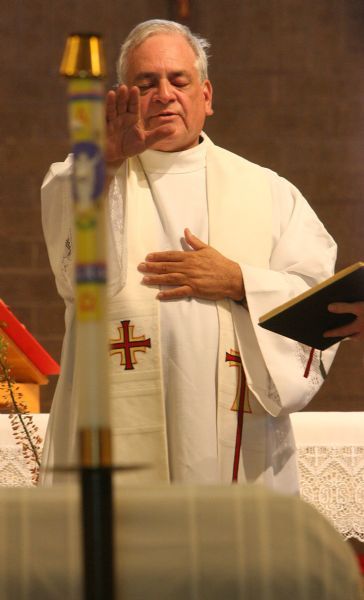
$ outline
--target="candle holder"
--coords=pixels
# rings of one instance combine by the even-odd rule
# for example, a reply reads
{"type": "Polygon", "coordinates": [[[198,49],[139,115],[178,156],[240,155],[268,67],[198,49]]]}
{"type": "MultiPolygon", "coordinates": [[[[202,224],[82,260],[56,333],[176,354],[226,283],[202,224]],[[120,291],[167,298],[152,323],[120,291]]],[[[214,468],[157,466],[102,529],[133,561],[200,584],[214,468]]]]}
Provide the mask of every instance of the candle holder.
{"type": "Polygon", "coordinates": [[[114,589],[112,466],[108,384],[108,363],[105,225],[104,190],[105,180],[104,150],[105,136],[105,110],[104,89],[105,63],[101,37],[93,33],[75,33],[68,36],[59,72],[68,79],[68,117],[73,156],[72,190],[74,202],[75,272],[76,348],[77,398],[79,413],[79,467],[82,502],[84,572],[84,597],[88,600],[114,599],[114,589]]]}

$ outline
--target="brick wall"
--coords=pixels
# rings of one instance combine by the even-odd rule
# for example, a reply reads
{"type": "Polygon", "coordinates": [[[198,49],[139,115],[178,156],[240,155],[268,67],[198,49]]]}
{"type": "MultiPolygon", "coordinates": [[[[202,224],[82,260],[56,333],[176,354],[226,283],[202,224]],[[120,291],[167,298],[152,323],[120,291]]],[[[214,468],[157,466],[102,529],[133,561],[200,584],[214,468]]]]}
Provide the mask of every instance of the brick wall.
{"type": "MultiPolygon", "coordinates": [[[[225,0],[192,0],[189,25],[212,42],[210,75],[214,85],[214,115],[208,122],[207,131],[217,143],[279,172],[298,186],[337,240],[340,247],[338,269],[364,257],[362,242],[364,222],[362,161],[364,154],[364,4],[358,0],[307,0],[225,0]]],[[[15,0],[8,4],[2,23],[0,110],[2,141],[0,148],[0,272],[1,276],[0,295],[55,358],[59,360],[63,328],[63,306],[57,296],[42,237],[40,218],[39,188],[49,163],[63,159],[68,150],[65,92],[65,83],[57,73],[66,36],[73,31],[97,31],[104,35],[109,72],[109,83],[114,83],[114,65],[119,45],[125,34],[139,21],[154,17],[169,18],[175,15],[174,0],[141,0],[125,1],[15,0]]],[[[309,409],[352,410],[363,408],[363,347],[346,342],[341,348],[328,381],[309,409]]],[[[54,385],[54,381],[43,393],[44,408],[48,408],[54,385]]]]}

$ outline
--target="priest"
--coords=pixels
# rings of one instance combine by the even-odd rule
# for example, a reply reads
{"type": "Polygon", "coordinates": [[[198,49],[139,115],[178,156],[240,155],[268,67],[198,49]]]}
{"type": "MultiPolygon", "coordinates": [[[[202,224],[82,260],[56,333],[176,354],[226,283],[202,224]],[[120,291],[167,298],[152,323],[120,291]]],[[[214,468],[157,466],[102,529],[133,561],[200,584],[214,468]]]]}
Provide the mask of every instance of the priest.
{"type": "MultiPolygon", "coordinates": [[[[212,86],[207,73],[207,41],[191,33],[187,27],[170,21],[154,20],[139,24],[124,41],[118,62],[118,87],[107,94],[107,130],[109,277],[109,329],[113,448],[115,463],[146,463],[149,468],[127,475],[127,480],[196,483],[258,482],[292,494],[298,490],[294,440],[288,415],[305,407],[319,388],[334,356],[333,348],[322,353],[258,327],[259,316],[333,274],[337,246],[302,195],[291,183],[270,171],[215,145],[202,130],[207,116],[212,115],[212,86]]],[[[77,405],[73,398],[77,382],[77,358],[74,351],[72,200],[70,180],[73,156],[51,166],[42,188],[43,228],[58,291],[66,302],[66,328],[60,376],[52,408],[43,457],[43,467],[71,464],[77,459],[76,439],[77,405]]],[[[50,481],[49,470],[44,470],[43,481],[50,481]]]]}

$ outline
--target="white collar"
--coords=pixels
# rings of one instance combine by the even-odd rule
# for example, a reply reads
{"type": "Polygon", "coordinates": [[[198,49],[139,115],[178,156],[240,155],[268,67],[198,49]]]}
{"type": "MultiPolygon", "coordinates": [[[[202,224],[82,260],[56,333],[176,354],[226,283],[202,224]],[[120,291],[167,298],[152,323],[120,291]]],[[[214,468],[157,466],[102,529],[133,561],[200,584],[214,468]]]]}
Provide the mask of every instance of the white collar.
{"type": "Polygon", "coordinates": [[[189,149],[178,152],[165,152],[149,149],[142,153],[140,157],[144,170],[148,173],[184,173],[196,171],[205,167],[206,163],[206,149],[207,143],[203,137],[201,143],[189,149]]]}

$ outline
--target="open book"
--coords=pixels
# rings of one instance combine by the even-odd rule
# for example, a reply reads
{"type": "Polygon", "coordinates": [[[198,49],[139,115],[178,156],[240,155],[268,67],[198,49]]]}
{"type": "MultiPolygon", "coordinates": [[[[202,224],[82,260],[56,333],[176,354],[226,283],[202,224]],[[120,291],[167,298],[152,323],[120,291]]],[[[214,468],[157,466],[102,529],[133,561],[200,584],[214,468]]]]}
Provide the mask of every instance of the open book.
{"type": "Polygon", "coordinates": [[[329,312],[327,308],[331,302],[345,302],[364,301],[364,262],[358,262],[340,271],[331,277],[260,317],[259,322],[260,326],[274,332],[308,345],[308,346],[323,350],[340,341],[341,337],[329,338],[324,338],[323,333],[328,330],[348,324],[356,318],[353,314],[337,314],[329,312]]]}

